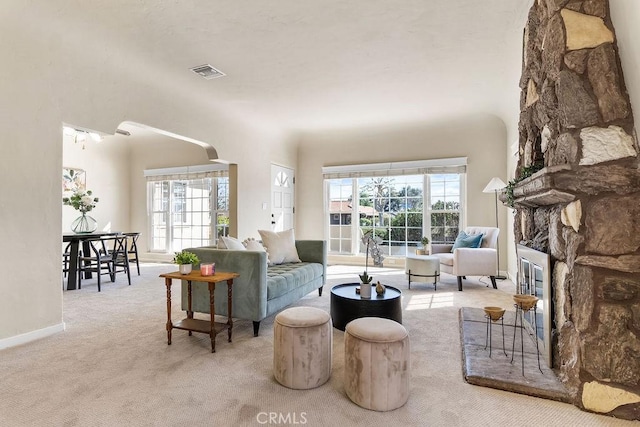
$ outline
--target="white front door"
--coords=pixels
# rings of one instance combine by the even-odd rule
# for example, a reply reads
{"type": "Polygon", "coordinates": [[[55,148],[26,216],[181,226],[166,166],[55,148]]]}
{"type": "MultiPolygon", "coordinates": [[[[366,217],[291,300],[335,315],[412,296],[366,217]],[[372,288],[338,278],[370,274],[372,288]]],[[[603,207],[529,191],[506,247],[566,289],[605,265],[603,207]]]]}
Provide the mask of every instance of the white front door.
{"type": "Polygon", "coordinates": [[[272,194],[272,205],[271,222],[273,231],[281,231],[294,228],[294,171],[288,168],[272,164],[271,170],[272,194]]]}

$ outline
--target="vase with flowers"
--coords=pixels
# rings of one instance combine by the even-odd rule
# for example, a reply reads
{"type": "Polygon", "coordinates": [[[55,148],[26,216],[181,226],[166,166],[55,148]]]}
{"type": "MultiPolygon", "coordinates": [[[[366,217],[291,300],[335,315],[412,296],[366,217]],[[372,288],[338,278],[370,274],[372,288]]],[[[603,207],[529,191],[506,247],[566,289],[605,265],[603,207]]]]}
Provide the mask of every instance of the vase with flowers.
{"type": "Polygon", "coordinates": [[[74,220],[71,225],[72,231],[76,233],[89,233],[94,232],[97,228],[97,221],[92,217],[86,214],[94,208],[99,200],[99,198],[93,196],[91,190],[78,190],[69,196],[62,199],[64,205],[71,206],[75,209],[81,212],[82,215],[74,220]]]}

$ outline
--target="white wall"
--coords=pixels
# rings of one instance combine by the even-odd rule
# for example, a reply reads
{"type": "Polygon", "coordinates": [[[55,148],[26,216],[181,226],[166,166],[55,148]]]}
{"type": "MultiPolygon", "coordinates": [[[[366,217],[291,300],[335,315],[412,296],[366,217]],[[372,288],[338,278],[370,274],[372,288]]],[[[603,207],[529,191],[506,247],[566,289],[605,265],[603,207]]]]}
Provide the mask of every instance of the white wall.
{"type": "MultiPolygon", "coordinates": [[[[393,127],[340,130],[302,135],[298,151],[296,234],[301,237],[322,239],[324,230],[323,181],[321,171],[322,166],[462,157],[468,157],[467,192],[467,225],[486,226],[495,226],[495,195],[481,192],[494,175],[506,181],[507,175],[504,154],[506,150],[506,131],[503,121],[494,116],[484,115],[472,117],[462,117],[446,122],[427,124],[409,124],[393,127]]],[[[499,205],[500,229],[506,230],[506,208],[499,205]]],[[[505,246],[507,233],[503,232],[500,240],[502,257],[506,255],[505,246]]],[[[506,269],[506,262],[501,262],[502,269],[506,269]]]]}
{"type": "MultiPolygon", "coordinates": [[[[130,182],[128,147],[122,137],[116,136],[108,137],[98,143],[91,141],[84,142],[84,150],[82,143],[75,143],[72,136],[63,135],[63,166],[84,169],[86,176],[86,189],[92,191],[94,197],[98,197],[99,201],[96,206],[88,215],[92,216],[98,222],[98,230],[105,231],[127,231],[129,227],[129,180],[130,182]]],[[[72,221],[81,214],[71,206],[62,206],[62,232],[71,232],[70,226],[72,221]]]]}
{"type": "MultiPolygon", "coordinates": [[[[36,266],[28,269],[28,274],[0,276],[0,346],[24,334],[34,337],[42,332],[59,330],[63,323],[61,260],[61,239],[62,209],[61,172],[63,165],[62,123],[68,123],[112,134],[121,122],[129,120],[209,143],[215,147],[222,158],[239,164],[239,207],[240,235],[252,235],[257,228],[267,228],[270,224],[270,210],[260,210],[270,191],[270,161],[294,167],[296,162],[295,146],[278,133],[267,129],[261,129],[228,116],[207,101],[206,97],[183,94],[177,86],[147,75],[129,73],[124,67],[126,63],[117,45],[95,33],[96,49],[79,51],[82,34],[60,25],[65,8],[56,8],[19,1],[5,1],[0,19],[0,52],[3,58],[3,77],[0,81],[0,124],[2,131],[0,165],[0,225],[3,237],[0,241],[0,261],[3,272],[17,260],[36,266]]],[[[90,187],[94,187],[93,176],[90,171],[88,177],[90,187]]],[[[101,201],[96,214],[102,216],[100,209],[107,204],[101,201]]],[[[135,217],[130,226],[140,226],[135,217]]],[[[108,190],[100,198],[107,197],[108,190]]]]}

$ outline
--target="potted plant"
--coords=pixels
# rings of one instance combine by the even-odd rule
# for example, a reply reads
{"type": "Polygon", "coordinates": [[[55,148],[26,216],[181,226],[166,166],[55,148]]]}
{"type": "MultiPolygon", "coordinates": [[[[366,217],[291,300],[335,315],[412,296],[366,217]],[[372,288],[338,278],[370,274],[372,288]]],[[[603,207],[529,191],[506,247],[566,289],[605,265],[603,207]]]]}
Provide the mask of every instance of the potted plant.
{"type": "Polygon", "coordinates": [[[366,269],[363,273],[364,274],[359,275],[360,279],[362,284],[371,284],[373,278],[367,274],[367,273],[366,269]]]}
{"type": "Polygon", "coordinates": [[[429,246],[430,240],[427,236],[423,236],[420,242],[422,246],[421,250],[420,248],[416,249],[416,254],[419,255],[429,255],[430,249],[429,251],[429,246]]]}
{"type": "Polygon", "coordinates": [[[174,263],[178,264],[180,273],[183,274],[187,274],[191,273],[193,265],[199,263],[199,259],[196,254],[183,250],[183,251],[175,253],[174,259],[174,263]]]}
{"type": "Polygon", "coordinates": [[[370,253],[376,266],[382,266],[382,262],[384,258],[378,246],[381,241],[380,237],[372,236],[371,232],[366,232],[362,238],[362,243],[366,245],[365,271],[359,276],[361,281],[360,294],[361,298],[368,299],[371,297],[371,283],[373,278],[368,275],[368,260],[370,253]]]}

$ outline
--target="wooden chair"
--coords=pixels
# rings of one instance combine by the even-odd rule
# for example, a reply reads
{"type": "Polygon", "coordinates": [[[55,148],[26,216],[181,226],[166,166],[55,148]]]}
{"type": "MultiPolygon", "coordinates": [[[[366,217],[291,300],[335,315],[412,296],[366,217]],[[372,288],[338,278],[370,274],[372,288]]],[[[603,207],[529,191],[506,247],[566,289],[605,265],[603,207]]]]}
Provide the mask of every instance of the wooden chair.
{"type": "Polygon", "coordinates": [[[137,269],[138,276],[140,274],[140,270],[138,256],[137,245],[137,241],[141,233],[136,232],[123,233],[127,238],[127,256],[129,262],[135,262],[137,269]]]}
{"type": "MultiPolygon", "coordinates": [[[[70,270],[71,254],[71,242],[70,242],[68,243],[67,243],[63,250],[62,258],[63,272],[63,279],[67,278],[68,274],[70,270]]],[[[63,289],[65,289],[65,281],[63,280],[63,289]]],[[[79,256],[81,256],[81,253],[79,253],[79,256]]],[[[76,269],[77,271],[77,267],[76,265],[76,269]]],[[[77,262],[77,258],[76,261],[74,262],[77,262]]]]}
{"type": "Polygon", "coordinates": [[[128,285],[131,285],[129,254],[128,237],[124,234],[122,235],[111,238],[112,244],[110,253],[113,261],[114,273],[123,272],[127,274],[128,285]]]}
{"type": "Polygon", "coordinates": [[[115,269],[113,259],[107,245],[108,241],[112,238],[98,238],[87,240],[88,245],[91,253],[87,254],[83,254],[79,258],[78,273],[78,289],[81,289],[82,279],[85,273],[96,273],[97,279],[98,292],[101,292],[101,276],[108,273],[113,283],[115,280],[115,269]]]}
{"type": "Polygon", "coordinates": [[[63,250],[63,277],[67,278],[67,274],[69,270],[69,266],[71,253],[71,243],[68,243],[63,250]]]}

